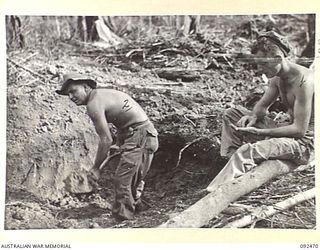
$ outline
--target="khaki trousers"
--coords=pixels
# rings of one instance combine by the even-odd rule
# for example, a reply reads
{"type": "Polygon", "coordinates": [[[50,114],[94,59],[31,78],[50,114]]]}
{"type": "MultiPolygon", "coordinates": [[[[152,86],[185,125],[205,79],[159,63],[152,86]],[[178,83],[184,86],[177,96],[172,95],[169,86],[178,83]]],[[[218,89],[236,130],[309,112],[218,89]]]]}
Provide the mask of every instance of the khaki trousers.
{"type": "Polygon", "coordinates": [[[125,129],[118,131],[117,139],[117,143],[120,148],[121,154],[119,163],[114,175],[115,196],[115,200],[112,211],[114,215],[119,217],[122,219],[132,219],[135,212],[135,207],[141,196],[143,190],[144,184],[143,180],[149,170],[153,157],[154,152],[158,149],[158,143],[157,132],[150,120],[145,122],[133,125],[125,129]]]}
{"type": "MultiPolygon", "coordinates": [[[[208,191],[213,191],[218,188],[220,184],[230,181],[242,175],[261,163],[262,161],[269,160],[289,160],[294,162],[299,165],[306,164],[309,160],[310,156],[313,152],[313,138],[312,134],[309,130],[302,139],[297,139],[285,137],[277,138],[270,138],[262,136],[258,136],[254,135],[250,136],[243,136],[229,125],[232,124],[236,125],[236,124],[239,119],[245,115],[249,114],[250,111],[242,107],[228,109],[224,114],[221,143],[221,155],[224,156],[229,157],[229,161],[209,185],[207,188],[208,191]]],[[[255,125],[256,127],[263,128],[268,128],[281,126],[281,124],[277,124],[270,118],[266,117],[265,119],[255,125]]]]}

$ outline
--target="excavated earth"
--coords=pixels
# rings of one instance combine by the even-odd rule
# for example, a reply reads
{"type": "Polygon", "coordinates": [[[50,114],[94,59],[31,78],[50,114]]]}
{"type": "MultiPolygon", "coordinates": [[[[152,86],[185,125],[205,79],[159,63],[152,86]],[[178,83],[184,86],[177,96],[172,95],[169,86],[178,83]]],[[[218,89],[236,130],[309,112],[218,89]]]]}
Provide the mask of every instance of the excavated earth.
{"type": "MultiPolygon", "coordinates": [[[[206,193],[205,188],[224,165],[226,161],[219,156],[221,124],[221,117],[225,109],[237,104],[245,104],[247,96],[253,92],[261,93],[261,85],[264,86],[264,79],[252,71],[252,66],[231,61],[222,63],[220,68],[204,70],[205,66],[201,58],[194,59],[183,68],[202,69],[196,72],[200,77],[191,82],[173,81],[160,78],[153,69],[141,68],[134,70],[123,69],[117,65],[110,65],[102,63],[91,56],[81,55],[76,47],[63,43],[55,53],[29,50],[8,52],[8,58],[16,63],[8,61],[7,104],[7,161],[5,219],[5,229],[83,228],[155,227],[202,198],[206,193]],[[114,198],[112,179],[118,158],[113,158],[103,170],[97,188],[89,193],[73,193],[69,191],[76,189],[75,182],[70,181],[70,175],[84,171],[91,167],[97,147],[98,138],[91,121],[87,118],[85,107],[77,107],[65,97],[59,96],[53,91],[59,87],[59,74],[73,71],[88,75],[94,78],[101,87],[108,87],[127,92],[143,107],[159,132],[159,149],[156,153],[146,180],[144,199],[150,208],[137,214],[135,220],[118,223],[112,216],[110,209],[114,198]]],[[[246,202],[252,205],[268,205],[272,203],[268,196],[286,197],[307,189],[314,184],[314,169],[309,169],[302,172],[289,174],[263,186],[254,193],[241,198],[238,202],[246,202]],[[252,199],[252,195],[260,198],[252,199]]],[[[301,228],[315,228],[315,202],[312,200],[301,204],[272,220],[256,224],[256,227],[301,228]],[[282,224],[289,218],[292,220],[286,225],[282,224]]],[[[206,227],[222,227],[233,215],[224,213],[211,221],[206,227]]]]}

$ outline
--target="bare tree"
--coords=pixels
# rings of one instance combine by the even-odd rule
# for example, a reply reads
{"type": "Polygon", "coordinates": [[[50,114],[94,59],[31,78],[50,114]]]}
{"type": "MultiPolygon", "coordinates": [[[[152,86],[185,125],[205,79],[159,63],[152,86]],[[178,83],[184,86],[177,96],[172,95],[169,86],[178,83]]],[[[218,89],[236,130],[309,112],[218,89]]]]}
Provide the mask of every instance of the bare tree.
{"type": "Polygon", "coordinates": [[[7,40],[7,46],[10,47],[14,47],[23,48],[25,45],[25,41],[24,37],[22,33],[22,23],[20,18],[19,17],[14,15],[9,15],[11,16],[6,16],[6,20],[7,40]]]}
{"type": "Polygon", "coordinates": [[[308,16],[308,28],[307,37],[308,43],[304,50],[302,52],[301,56],[304,57],[313,58],[315,55],[315,16],[314,14],[308,16]]]}
{"type": "Polygon", "coordinates": [[[180,35],[189,36],[187,35],[198,33],[200,29],[200,24],[201,16],[199,15],[186,15],[184,16],[176,16],[176,26],[178,33],[178,35],[180,35]]]}
{"type": "Polygon", "coordinates": [[[86,41],[94,41],[98,40],[98,35],[97,31],[95,27],[95,21],[99,19],[98,18],[97,16],[78,16],[77,24],[79,36],[81,40],[86,41]]]}

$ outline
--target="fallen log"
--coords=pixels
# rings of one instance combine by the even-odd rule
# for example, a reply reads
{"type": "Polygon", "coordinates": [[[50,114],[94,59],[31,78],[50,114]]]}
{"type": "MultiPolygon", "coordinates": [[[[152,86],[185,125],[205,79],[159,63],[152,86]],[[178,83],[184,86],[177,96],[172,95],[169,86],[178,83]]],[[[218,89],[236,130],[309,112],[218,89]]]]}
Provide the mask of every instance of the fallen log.
{"type": "Polygon", "coordinates": [[[171,69],[173,70],[156,70],[155,73],[161,78],[163,78],[169,80],[176,81],[180,80],[183,82],[190,82],[198,80],[201,78],[197,71],[187,70],[175,70],[171,69]]]}
{"type": "Polygon", "coordinates": [[[312,188],[312,189],[305,191],[283,201],[277,203],[273,206],[259,207],[254,209],[250,215],[247,215],[238,220],[231,222],[224,226],[224,228],[241,228],[271,216],[279,212],[289,209],[289,208],[298,204],[304,201],[314,198],[316,192],[315,188],[312,188]]]}
{"type": "Polygon", "coordinates": [[[230,203],[235,201],[242,196],[256,189],[272,179],[280,175],[285,174],[293,170],[297,165],[289,161],[273,160],[264,161],[264,162],[247,173],[234,180],[221,185],[219,188],[210,193],[182,212],[158,227],[163,228],[198,228],[207,224],[212,218],[216,216],[227,207],[230,203]]]}

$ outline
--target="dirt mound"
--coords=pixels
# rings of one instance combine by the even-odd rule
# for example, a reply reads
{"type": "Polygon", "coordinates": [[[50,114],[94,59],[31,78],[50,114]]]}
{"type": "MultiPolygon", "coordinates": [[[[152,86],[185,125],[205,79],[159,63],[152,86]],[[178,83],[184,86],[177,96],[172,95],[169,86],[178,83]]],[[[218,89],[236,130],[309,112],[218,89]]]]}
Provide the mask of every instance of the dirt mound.
{"type": "Polygon", "coordinates": [[[94,131],[85,123],[89,121],[84,114],[84,110],[80,109],[70,112],[72,108],[53,95],[53,87],[49,86],[45,89],[42,82],[35,81],[36,85],[24,87],[18,86],[9,86],[8,89],[8,127],[8,143],[7,182],[8,188],[14,187],[23,185],[41,197],[59,196],[63,195],[63,190],[64,185],[62,181],[69,172],[77,168],[81,165],[88,166],[92,164],[90,158],[85,156],[95,153],[93,146],[96,139],[93,137],[94,131]]]}

